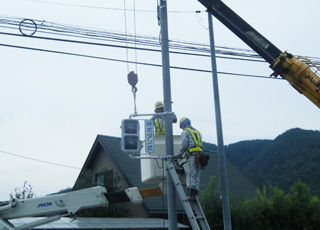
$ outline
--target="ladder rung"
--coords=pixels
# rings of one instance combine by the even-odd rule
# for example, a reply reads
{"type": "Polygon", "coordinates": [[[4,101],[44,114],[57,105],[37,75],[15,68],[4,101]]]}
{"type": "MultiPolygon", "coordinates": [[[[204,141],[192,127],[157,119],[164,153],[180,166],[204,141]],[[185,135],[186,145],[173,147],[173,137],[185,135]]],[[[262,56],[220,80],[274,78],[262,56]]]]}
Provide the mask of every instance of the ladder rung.
{"type": "Polygon", "coordinates": [[[197,216],[194,218],[199,219],[203,219],[205,217],[201,216],[197,216]]]}

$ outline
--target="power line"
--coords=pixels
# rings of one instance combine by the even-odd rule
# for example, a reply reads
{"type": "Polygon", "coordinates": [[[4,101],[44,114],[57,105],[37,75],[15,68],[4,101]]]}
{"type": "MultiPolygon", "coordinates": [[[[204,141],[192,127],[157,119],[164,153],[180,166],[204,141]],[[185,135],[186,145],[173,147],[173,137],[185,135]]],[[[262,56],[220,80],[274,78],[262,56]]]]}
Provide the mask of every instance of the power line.
{"type": "MultiPolygon", "coordinates": [[[[59,3],[50,1],[32,0],[27,0],[25,1],[30,1],[35,2],[47,4],[59,5],[68,6],[77,7],[86,8],[99,9],[106,10],[119,11],[123,11],[125,10],[121,8],[117,8],[105,7],[97,6],[81,5],[77,4],[59,3]]],[[[139,12],[148,12],[148,13],[152,12],[153,13],[157,11],[147,10],[139,10],[139,12]]],[[[128,9],[128,11],[132,11],[134,10],[128,9]]]]}
{"type": "MultiPolygon", "coordinates": [[[[37,2],[47,4],[61,5],[65,6],[78,7],[85,8],[100,9],[105,10],[120,11],[124,11],[124,9],[120,8],[103,7],[99,6],[92,6],[75,4],[61,3],[53,2],[49,1],[33,0],[25,0],[28,1],[37,2]]],[[[192,10],[188,11],[168,11],[168,13],[200,13],[203,11],[197,10],[192,10]]],[[[132,11],[148,13],[154,13],[157,11],[155,10],[145,10],[125,9],[128,11],[132,11]]]]}
{"type": "MultiPolygon", "coordinates": [[[[97,59],[109,61],[113,61],[118,62],[127,63],[127,62],[131,64],[143,65],[155,67],[162,67],[162,65],[158,64],[149,63],[143,62],[139,62],[129,61],[118,59],[102,57],[95,56],[89,55],[72,53],[68,52],[51,50],[46,49],[42,49],[29,47],[12,45],[0,43],[0,46],[30,50],[35,51],[47,52],[51,53],[68,55],[81,57],[97,59]]],[[[274,78],[260,75],[239,74],[238,73],[222,72],[218,71],[218,74],[230,75],[246,77],[264,78],[271,79],[276,79],[280,80],[283,78],[274,78]]],[[[174,66],[170,66],[171,69],[183,70],[190,71],[202,72],[207,73],[211,73],[211,70],[198,69],[194,68],[190,68],[174,66]]]]}
{"type": "MultiPolygon", "coordinates": [[[[132,49],[143,51],[160,52],[162,51],[159,49],[144,48],[138,47],[134,47],[126,45],[119,45],[111,44],[99,43],[83,41],[55,38],[44,37],[38,36],[29,36],[26,38],[35,39],[48,40],[64,42],[81,44],[90,45],[102,46],[109,47],[117,48],[132,49]]],[[[217,55],[217,58],[222,58],[235,60],[248,61],[260,62],[264,62],[266,61],[260,60],[256,60],[248,58],[228,57],[220,55],[217,55]]],[[[187,52],[175,51],[170,51],[170,53],[175,54],[185,55],[196,56],[210,57],[210,55],[208,54],[191,53],[187,52]]],[[[19,34],[0,32],[0,34],[5,35],[12,36],[25,37],[27,37],[19,34]]]]}
{"type": "MultiPolygon", "coordinates": [[[[38,32],[41,33],[82,38],[113,42],[114,43],[126,43],[126,47],[129,44],[138,44],[142,46],[160,47],[160,43],[157,38],[143,35],[138,36],[134,34],[129,35],[126,33],[105,31],[105,30],[90,29],[83,27],[66,25],[38,20],[31,20],[36,23],[38,32]]],[[[235,60],[253,61],[260,62],[266,62],[255,52],[248,49],[243,49],[220,46],[216,46],[217,58],[223,58],[235,60]]],[[[170,48],[171,52],[174,53],[190,55],[197,55],[210,56],[210,48],[208,44],[204,44],[192,42],[174,40],[170,40],[170,48]],[[189,52],[181,52],[181,50],[189,52]]],[[[0,24],[4,24],[3,28],[8,28],[15,29],[19,26],[20,29],[22,18],[17,18],[2,16],[2,19],[0,16],[0,24]]],[[[319,58],[307,57],[310,59],[316,64],[320,63],[319,58]]],[[[34,25],[26,25],[24,29],[34,30],[34,25]]]]}
{"type": "MultiPolygon", "coordinates": [[[[117,43],[138,44],[142,46],[161,47],[161,45],[158,38],[142,35],[137,36],[132,34],[117,32],[104,31],[78,27],[45,22],[46,21],[33,20],[36,24],[38,33],[52,34],[56,35],[67,36],[105,41],[111,41],[117,43]]],[[[199,43],[183,41],[174,40],[170,40],[169,43],[170,49],[187,51],[189,52],[193,52],[210,54],[210,49],[209,45],[199,43]]],[[[251,50],[239,49],[227,47],[221,47],[217,46],[216,48],[218,54],[230,56],[237,56],[241,57],[252,58],[256,60],[264,61],[261,57],[251,50]]],[[[5,24],[4,28],[8,28],[7,24],[11,26],[15,31],[18,25],[21,31],[21,19],[4,17],[2,20],[0,17],[0,23],[5,24]]],[[[35,31],[34,25],[24,25],[23,30],[31,30],[30,34],[35,31]]]]}
{"type": "MultiPolygon", "coordinates": [[[[27,24],[27,29],[31,30],[35,29],[42,30],[42,33],[48,33],[58,35],[106,41],[110,43],[101,43],[75,40],[37,36],[23,36],[19,34],[0,32],[1,35],[16,36],[32,39],[39,39],[73,43],[89,45],[93,45],[117,48],[133,49],[142,51],[161,52],[159,41],[152,37],[131,35],[123,34],[119,32],[100,31],[96,30],[82,28],[73,26],[69,26],[58,24],[49,23],[42,21],[35,20],[36,23],[27,24]],[[126,45],[118,45],[114,43],[125,43],[126,45]],[[140,43],[140,47],[137,47],[136,43],[140,43]],[[158,47],[158,49],[154,48],[146,48],[149,47],[158,47]],[[134,47],[127,44],[134,44],[134,47]]],[[[208,45],[199,43],[173,40],[170,40],[170,53],[174,54],[210,57],[210,49],[208,45]]],[[[266,62],[252,50],[218,46],[216,47],[217,58],[221,58],[233,60],[260,62],[266,62]]],[[[131,62],[118,59],[107,58],[81,54],[71,53],[66,52],[35,48],[3,44],[1,45],[16,48],[28,49],[32,50],[71,55],[113,61],[153,66],[159,67],[161,65],[149,63],[137,62],[131,62]]],[[[0,24],[19,26],[20,31],[21,22],[20,19],[4,17],[2,20],[0,16],[0,24]]],[[[171,68],[177,69],[211,73],[210,70],[197,69],[172,66],[171,68]]],[[[266,78],[270,77],[254,75],[230,73],[219,73],[237,76],[259,77],[266,78]]],[[[316,59],[320,58],[313,58],[313,62],[317,64],[316,59]]]]}
{"type": "MultiPolygon", "coordinates": [[[[143,35],[138,36],[135,34],[128,35],[127,33],[113,32],[77,26],[67,25],[48,22],[41,20],[30,20],[36,23],[37,28],[37,32],[42,33],[74,37],[98,40],[107,41],[111,41],[115,43],[137,44],[144,46],[160,47],[160,43],[157,38],[143,35]]],[[[248,49],[243,49],[220,46],[216,46],[216,53],[221,55],[217,58],[225,58],[235,60],[253,61],[260,62],[266,62],[255,52],[248,49]]],[[[169,40],[170,49],[178,50],[178,54],[198,55],[209,56],[210,52],[210,48],[208,44],[204,44],[192,42],[173,40],[169,40]],[[180,54],[181,50],[188,51],[188,53],[182,52],[180,54]]],[[[0,24],[6,25],[0,27],[15,30],[19,27],[20,29],[21,23],[24,19],[0,15],[0,24]]],[[[320,65],[320,58],[314,57],[308,57],[301,55],[297,55],[305,57],[313,61],[316,65],[320,65]]],[[[34,30],[33,25],[27,25],[25,29],[34,30]]],[[[175,53],[175,50],[170,52],[175,53]]]]}
{"type": "Polygon", "coordinates": [[[42,163],[50,164],[53,165],[63,167],[75,169],[81,169],[81,168],[70,166],[60,164],[47,161],[45,161],[37,159],[24,156],[19,155],[17,154],[11,153],[4,151],[0,150],[0,152],[5,154],[13,156],[22,158],[30,160],[35,161],[42,163]]]}
{"type": "MultiPolygon", "coordinates": [[[[36,23],[39,33],[44,33],[57,35],[74,37],[107,41],[111,41],[116,43],[137,44],[144,46],[161,47],[158,38],[153,37],[131,35],[125,34],[118,32],[113,32],[74,26],[53,23],[37,20],[32,20],[36,23]]],[[[260,62],[266,62],[261,57],[252,50],[235,48],[220,46],[216,46],[216,53],[221,55],[216,58],[223,58],[235,60],[253,61],[260,62]]],[[[177,53],[181,54],[209,56],[210,48],[208,44],[204,44],[192,42],[174,40],[170,40],[170,49],[188,51],[189,53],[177,53]]],[[[15,29],[20,24],[22,19],[2,16],[0,19],[0,23],[7,25],[1,27],[15,29]]],[[[315,57],[307,57],[310,59],[317,65],[320,63],[320,59],[315,57]]],[[[32,26],[29,25],[29,30],[33,30],[32,26]]],[[[170,52],[175,53],[175,50],[170,52]]]]}

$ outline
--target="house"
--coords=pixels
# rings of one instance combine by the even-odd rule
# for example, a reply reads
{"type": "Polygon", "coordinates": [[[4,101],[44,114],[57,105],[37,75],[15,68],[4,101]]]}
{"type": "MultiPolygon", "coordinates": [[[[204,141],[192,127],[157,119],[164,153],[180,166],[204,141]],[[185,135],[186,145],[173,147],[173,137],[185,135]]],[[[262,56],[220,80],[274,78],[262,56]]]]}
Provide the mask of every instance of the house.
{"type": "MultiPolygon", "coordinates": [[[[121,175],[122,179],[119,185],[124,189],[131,187],[137,187],[140,189],[156,186],[159,184],[145,184],[141,182],[141,165],[140,160],[131,158],[120,150],[120,144],[121,138],[102,135],[98,135],[82,168],[77,180],[78,181],[87,169],[98,173],[102,168],[107,168],[113,172],[121,175]]],[[[128,217],[135,218],[167,218],[167,203],[166,196],[159,197],[146,198],[142,205],[135,205],[129,202],[125,203],[125,207],[128,211],[128,217]]],[[[255,185],[238,170],[227,158],[226,162],[228,177],[228,183],[229,191],[233,196],[242,198],[255,195],[255,185]]],[[[219,175],[218,155],[216,152],[205,150],[204,152],[210,156],[209,165],[202,171],[201,178],[201,189],[206,189],[211,176],[215,176],[218,181],[219,175]]],[[[178,220],[184,222],[184,209],[177,196],[177,208],[178,220]]],[[[95,179],[98,185],[99,183],[99,175],[95,175],[95,179]]],[[[157,160],[160,167],[161,167],[161,160],[157,160]]]]}

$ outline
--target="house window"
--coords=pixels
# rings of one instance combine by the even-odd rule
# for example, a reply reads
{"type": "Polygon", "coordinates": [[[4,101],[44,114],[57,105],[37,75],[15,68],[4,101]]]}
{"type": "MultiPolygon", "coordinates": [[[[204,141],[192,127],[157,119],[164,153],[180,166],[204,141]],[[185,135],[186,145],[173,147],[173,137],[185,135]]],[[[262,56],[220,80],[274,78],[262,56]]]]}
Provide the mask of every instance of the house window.
{"type": "Polygon", "coordinates": [[[113,188],[113,170],[104,170],[106,171],[96,173],[95,176],[95,183],[97,186],[101,186],[109,188],[113,188]]]}
{"type": "Polygon", "coordinates": [[[95,176],[95,182],[97,186],[104,186],[105,174],[106,173],[96,173],[95,176]]]}

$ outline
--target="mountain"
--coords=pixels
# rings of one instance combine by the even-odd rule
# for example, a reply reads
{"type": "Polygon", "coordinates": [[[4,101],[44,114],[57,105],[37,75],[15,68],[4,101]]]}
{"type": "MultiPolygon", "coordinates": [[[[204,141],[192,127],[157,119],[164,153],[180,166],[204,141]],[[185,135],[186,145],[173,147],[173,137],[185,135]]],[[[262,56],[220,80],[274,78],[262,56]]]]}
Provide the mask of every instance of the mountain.
{"type": "Polygon", "coordinates": [[[273,140],[252,140],[239,142],[226,146],[225,150],[227,158],[235,165],[258,186],[261,187],[269,184],[276,185],[285,191],[288,191],[291,185],[299,180],[309,186],[312,194],[320,196],[320,185],[319,181],[320,175],[320,131],[306,130],[298,128],[294,128],[280,135],[273,140]]]}

